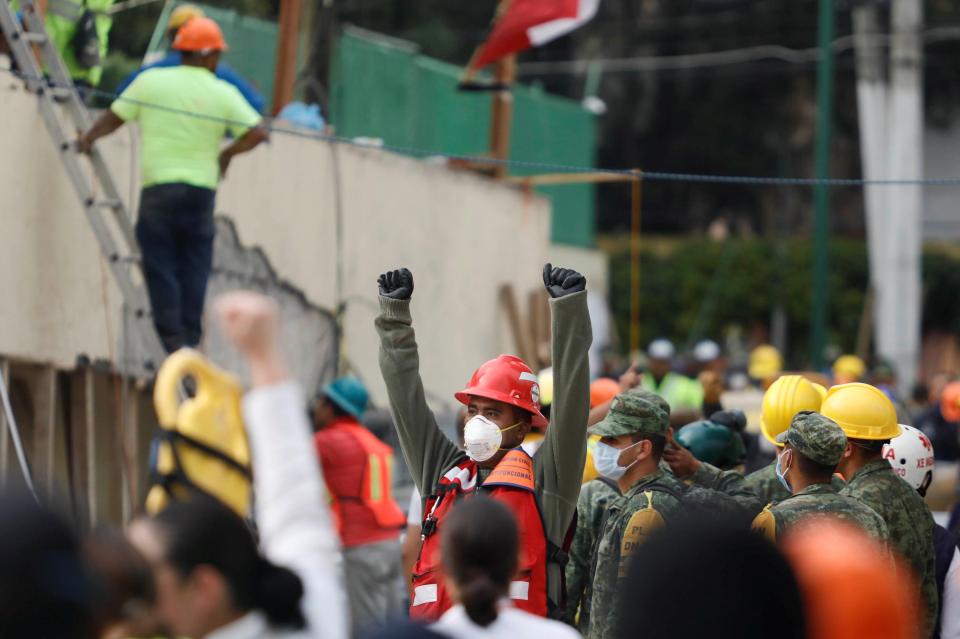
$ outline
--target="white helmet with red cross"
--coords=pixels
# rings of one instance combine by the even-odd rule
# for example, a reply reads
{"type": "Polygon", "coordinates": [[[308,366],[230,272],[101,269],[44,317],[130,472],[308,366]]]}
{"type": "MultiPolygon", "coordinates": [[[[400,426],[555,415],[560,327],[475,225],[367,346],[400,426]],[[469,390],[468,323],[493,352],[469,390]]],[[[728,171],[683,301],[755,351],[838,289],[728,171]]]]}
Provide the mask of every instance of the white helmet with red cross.
{"type": "Polygon", "coordinates": [[[916,428],[901,424],[902,434],[892,439],[883,449],[883,456],[891,465],[896,473],[923,496],[933,480],[934,458],[934,450],[929,438],[916,428]]]}

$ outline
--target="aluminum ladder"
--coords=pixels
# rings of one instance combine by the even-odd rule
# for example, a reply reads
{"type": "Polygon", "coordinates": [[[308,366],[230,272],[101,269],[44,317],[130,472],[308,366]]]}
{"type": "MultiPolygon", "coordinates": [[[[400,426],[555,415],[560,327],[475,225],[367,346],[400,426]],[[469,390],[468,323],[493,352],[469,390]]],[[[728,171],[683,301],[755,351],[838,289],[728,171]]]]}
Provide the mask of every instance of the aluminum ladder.
{"type": "Polygon", "coordinates": [[[72,80],[58,51],[46,32],[44,20],[33,0],[20,0],[22,23],[12,9],[8,0],[0,0],[0,26],[29,91],[37,96],[40,111],[48,131],[122,295],[124,308],[123,347],[115,364],[121,373],[141,378],[151,378],[166,355],[153,324],[149,299],[142,275],[139,250],[130,216],[121,198],[104,158],[95,144],[89,156],[93,171],[92,180],[74,143],[74,131],[87,131],[92,123],[92,118],[72,80]],[[42,62],[42,68],[34,53],[34,46],[42,62]]]}

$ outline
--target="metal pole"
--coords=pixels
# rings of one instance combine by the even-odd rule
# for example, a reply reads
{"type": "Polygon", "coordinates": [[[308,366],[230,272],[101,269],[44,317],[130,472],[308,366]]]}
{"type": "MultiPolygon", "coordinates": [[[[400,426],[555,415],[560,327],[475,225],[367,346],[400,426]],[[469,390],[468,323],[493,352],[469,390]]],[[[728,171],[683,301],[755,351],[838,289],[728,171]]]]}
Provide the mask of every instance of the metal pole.
{"type": "Polygon", "coordinates": [[[630,320],[629,337],[630,357],[640,349],[640,334],[639,330],[640,316],[640,257],[641,225],[642,176],[639,171],[631,184],[631,237],[630,241],[631,271],[630,320]]]}
{"type": "MultiPolygon", "coordinates": [[[[828,185],[818,184],[814,188],[815,215],[814,220],[813,270],[811,316],[810,360],[814,369],[819,370],[822,366],[827,327],[827,289],[830,192],[828,185]]],[[[835,28],[834,0],[819,0],[818,43],[820,54],[817,70],[817,125],[815,151],[815,176],[819,179],[829,178],[832,103],[833,64],[834,54],[831,46],[835,28]]]]}

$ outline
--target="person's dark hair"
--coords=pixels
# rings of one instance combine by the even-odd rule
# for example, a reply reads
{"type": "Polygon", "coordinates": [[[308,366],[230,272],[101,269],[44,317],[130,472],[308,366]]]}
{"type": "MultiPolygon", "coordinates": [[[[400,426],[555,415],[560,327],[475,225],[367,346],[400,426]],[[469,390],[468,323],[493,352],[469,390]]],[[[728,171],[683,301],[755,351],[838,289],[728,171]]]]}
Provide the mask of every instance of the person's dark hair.
{"type": "Polygon", "coordinates": [[[775,630],[779,639],[803,639],[805,635],[804,613],[800,591],[791,567],[779,550],[761,536],[736,523],[713,518],[692,518],[656,531],[638,547],[630,561],[627,575],[618,589],[618,623],[613,636],[617,639],[632,639],[640,635],[647,639],[699,639],[707,634],[713,639],[767,639],[775,630]]]}
{"type": "Polygon", "coordinates": [[[459,588],[461,601],[470,619],[479,626],[486,627],[497,619],[497,602],[508,593],[510,582],[517,569],[519,541],[518,526],[512,513],[502,504],[487,497],[477,497],[462,502],[453,509],[443,530],[441,544],[443,566],[459,588]]]}
{"type": "Polygon", "coordinates": [[[830,481],[836,469],[836,466],[825,465],[809,459],[794,448],[791,448],[797,467],[804,476],[811,480],[826,483],[830,481]]]}
{"type": "Polygon", "coordinates": [[[327,403],[333,413],[335,417],[339,418],[348,417],[352,415],[345,410],[334,401],[328,397],[324,396],[322,399],[327,403]]]}
{"type": "Polygon", "coordinates": [[[229,587],[234,607],[243,611],[258,609],[264,613],[272,627],[303,629],[306,624],[299,604],[304,591],[300,578],[288,569],[272,564],[259,553],[251,532],[240,518],[225,506],[211,499],[198,498],[188,502],[178,502],[172,504],[152,519],[165,539],[165,559],[185,578],[199,565],[210,565],[222,574],[229,587]]]}
{"type": "Polygon", "coordinates": [[[884,445],[888,444],[890,440],[873,440],[851,439],[848,441],[856,447],[866,451],[870,454],[881,454],[883,449],[884,445]]]}
{"type": "Polygon", "coordinates": [[[150,565],[128,541],[120,530],[107,527],[98,527],[84,537],[81,544],[83,557],[95,584],[94,592],[96,597],[95,614],[98,628],[102,629],[111,624],[127,620],[151,604],[154,597],[154,582],[150,565]]]}
{"type": "Polygon", "coordinates": [[[645,440],[650,441],[652,445],[652,454],[655,460],[659,461],[661,459],[666,443],[666,439],[664,436],[650,433],[634,433],[631,438],[633,443],[636,443],[645,440]]]}
{"type": "Polygon", "coordinates": [[[60,516],[41,506],[29,494],[0,494],[0,637],[42,637],[46,639],[92,639],[97,636],[94,624],[90,581],[81,559],[78,539],[74,532],[60,516]]]}

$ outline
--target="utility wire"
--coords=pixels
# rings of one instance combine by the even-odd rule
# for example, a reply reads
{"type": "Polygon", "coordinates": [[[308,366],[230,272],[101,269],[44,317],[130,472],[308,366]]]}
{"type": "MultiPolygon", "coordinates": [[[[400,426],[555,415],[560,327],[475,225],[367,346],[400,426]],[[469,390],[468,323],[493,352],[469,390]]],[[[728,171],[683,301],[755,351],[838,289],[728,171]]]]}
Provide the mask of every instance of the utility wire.
{"type": "MultiPolygon", "coordinates": [[[[621,176],[627,179],[635,179],[638,173],[635,169],[620,169],[571,165],[548,162],[493,158],[488,156],[450,153],[431,149],[385,144],[361,138],[356,139],[320,133],[315,131],[279,126],[271,118],[264,118],[265,125],[271,133],[362,148],[382,150],[425,159],[434,158],[463,161],[474,165],[503,166],[545,172],[577,174],[590,173],[621,176]]],[[[820,184],[833,187],[896,186],[912,185],[927,186],[960,186],[960,177],[942,178],[892,178],[888,179],[828,178],[823,179],[792,177],[723,175],[695,173],[683,173],[645,170],[640,173],[645,181],[690,183],[736,184],[741,185],[778,185],[804,187],[812,187],[820,184]]],[[[112,99],[121,99],[146,108],[151,108],[232,126],[247,128],[249,123],[133,99],[97,89],[84,89],[84,92],[112,99]]],[[[2,69],[8,73],[23,79],[39,80],[17,71],[2,69]]],[[[52,88],[76,90],[73,86],[57,86],[45,79],[39,78],[52,88]]]]}
{"type": "MultiPolygon", "coordinates": [[[[668,56],[642,56],[623,58],[607,58],[578,60],[526,62],[518,64],[518,75],[557,75],[582,74],[593,68],[606,72],[623,72],[681,70],[717,67],[764,61],[773,61],[790,64],[809,64],[817,61],[820,56],[820,48],[795,49],[778,45],[759,45],[740,49],[668,56]]],[[[842,53],[853,49],[859,45],[878,47],[890,47],[896,40],[915,36],[900,34],[852,34],[833,40],[832,47],[835,53],[842,53]]],[[[960,40],[960,26],[933,27],[918,35],[924,43],[932,43],[960,40]]]]}

